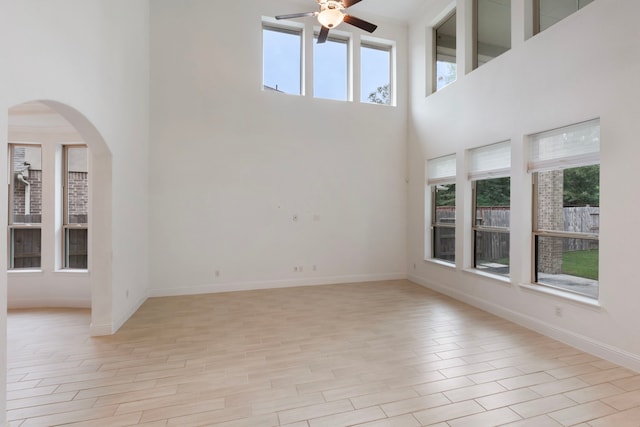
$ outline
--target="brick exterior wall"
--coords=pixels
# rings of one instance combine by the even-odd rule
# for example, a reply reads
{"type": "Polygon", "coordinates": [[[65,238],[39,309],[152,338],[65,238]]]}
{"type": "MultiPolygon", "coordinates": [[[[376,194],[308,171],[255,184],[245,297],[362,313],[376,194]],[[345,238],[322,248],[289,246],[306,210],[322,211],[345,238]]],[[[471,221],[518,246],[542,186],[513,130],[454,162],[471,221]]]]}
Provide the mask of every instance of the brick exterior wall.
{"type": "Polygon", "coordinates": [[[30,209],[31,215],[25,216],[25,207],[26,185],[15,177],[14,188],[14,203],[13,207],[14,223],[41,223],[42,207],[42,171],[38,170],[29,170],[29,175],[26,179],[30,184],[30,209]]]}
{"type": "MultiPolygon", "coordinates": [[[[13,207],[14,223],[23,223],[27,222],[36,223],[41,223],[42,207],[42,171],[38,170],[29,170],[29,176],[27,180],[30,184],[31,189],[30,206],[31,214],[29,217],[25,216],[25,203],[26,185],[15,177],[14,190],[14,203],[13,207]]],[[[69,207],[69,217],[70,223],[87,223],[88,219],[88,176],[87,172],[69,172],[68,183],[69,198],[70,202],[69,207]]]]}
{"type": "MultiPolygon", "coordinates": [[[[563,171],[561,170],[538,172],[538,204],[537,208],[538,228],[542,229],[559,231],[564,229],[563,196],[563,171]]],[[[558,238],[546,238],[540,237],[538,241],[538,271],[543,273],[556,274],[562,273],[563,240],[558,238]]]]}
{"type": "Polygon", "coordinates": [[[87,172],[68,172],[68,184],[69,204],[68,208],[69,218],[69,223],[88,223],[88,176],[87,172]]]}

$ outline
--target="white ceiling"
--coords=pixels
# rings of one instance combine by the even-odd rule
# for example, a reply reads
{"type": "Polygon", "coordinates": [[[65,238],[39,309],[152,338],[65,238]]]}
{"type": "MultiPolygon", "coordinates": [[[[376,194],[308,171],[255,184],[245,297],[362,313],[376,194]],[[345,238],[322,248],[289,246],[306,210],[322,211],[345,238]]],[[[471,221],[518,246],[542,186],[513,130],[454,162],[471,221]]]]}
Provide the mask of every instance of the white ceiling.
{"type": "MultiPolygon", "coordinates": [[[[425,0],[363,0],[349,9],[349,13],[358,16],[359,12],[362,15],[373,15],[390,18],[396,20],[406,22],[415,14],[413,13],[424,4],[425,0]]],[[[314,11],[317,7],[316,0],[296,0],[297,3],[309,6],[309,11],[314,11]]]]}
{"type": "Polygon", "coordinates": [[[366,11],[366,13],[381,16],[388,17],[396,20],[405,21],[409,21],[410,18],[415,15],[415,11],[419,9],[424,3],[424,0],[395,0],[391,1],[387,0],[364,0],[348,9],[354,14],[359,11],[366,11]]]}

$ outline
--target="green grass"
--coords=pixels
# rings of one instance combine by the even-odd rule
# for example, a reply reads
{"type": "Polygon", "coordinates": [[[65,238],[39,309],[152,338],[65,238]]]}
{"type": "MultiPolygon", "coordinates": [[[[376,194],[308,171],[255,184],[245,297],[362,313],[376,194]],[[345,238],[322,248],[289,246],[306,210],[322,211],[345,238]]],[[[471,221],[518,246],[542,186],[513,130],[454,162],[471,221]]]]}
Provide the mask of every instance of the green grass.
{"type": "Polygon", "coordinates": [[[564,274],[596,280],[598,280],[598,250],[583,250],[581,251],[564,252],[563,257],[563,262],[562,269],[564,274]]]}

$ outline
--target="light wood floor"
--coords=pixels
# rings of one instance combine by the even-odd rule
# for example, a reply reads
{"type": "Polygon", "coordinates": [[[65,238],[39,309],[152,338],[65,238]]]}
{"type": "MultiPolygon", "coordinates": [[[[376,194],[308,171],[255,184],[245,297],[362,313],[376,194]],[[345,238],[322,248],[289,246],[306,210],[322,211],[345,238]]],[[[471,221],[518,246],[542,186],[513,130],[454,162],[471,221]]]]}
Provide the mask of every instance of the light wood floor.
{"type": "Polygon", "coordinates": [[[65,425],[92,426],[245,426],[334,427],[358,425],[371,427],[462,426],[640,426],[640,375],[405,281],[380,282],[151,299],[112,337],[88,338],[89,311],[83,310],[11,310],[8,319],[8,418],[12,427],[65,425]]]}

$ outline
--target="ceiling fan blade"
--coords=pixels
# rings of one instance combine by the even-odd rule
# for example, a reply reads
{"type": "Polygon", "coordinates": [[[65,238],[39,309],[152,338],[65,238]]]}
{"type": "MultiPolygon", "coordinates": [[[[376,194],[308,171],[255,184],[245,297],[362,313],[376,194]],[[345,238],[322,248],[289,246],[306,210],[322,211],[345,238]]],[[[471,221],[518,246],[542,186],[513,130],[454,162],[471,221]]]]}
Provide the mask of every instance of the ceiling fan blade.
{"type": "Polygon", "coordinates": [[[345,8],[351,7],[352,6],[360,2],[362,0],[342,0],[342,3],[345,8]]]}
{"type": "Polygon", "coordinates": [[[359,28],[368,32],[373,33],[377,29],[377,25],[368,22],[356,17],[349,15],[344,15],[344,22],[359,28]]]}
{"type": "Polygon", "coordinates": [[[325,43],[328,37],[329,32],[329,28],[322,26],[322,27],[317,39],[317,44],[320,44],[325,43]]]}
{"type": "Polygon", "coordinates": [[[316,12],[308,12],[304,13],[297,13],[291,14],[274,16],[277,20],[288,19],[304,17],[314,16],[318,13],[316,12]]]}

